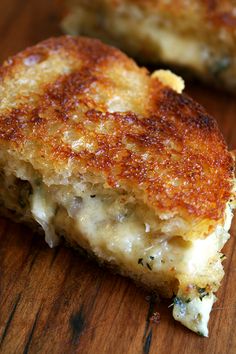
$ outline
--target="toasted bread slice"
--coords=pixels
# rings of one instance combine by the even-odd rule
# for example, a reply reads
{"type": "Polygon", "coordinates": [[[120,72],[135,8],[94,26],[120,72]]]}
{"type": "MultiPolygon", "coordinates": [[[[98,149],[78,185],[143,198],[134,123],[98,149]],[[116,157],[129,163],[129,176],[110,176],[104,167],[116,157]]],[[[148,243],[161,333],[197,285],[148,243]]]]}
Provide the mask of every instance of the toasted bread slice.
{"type": "Polygon", "coordinates": [[[57,245],[62,235],[72,246],[83,248],[102,262],[108,263],[118,269],[120,273],[127,275],[165,297],[175,296],[174,317],[193,330],[207,335],[207,324],[214,297],[224,273],[221,263],[221,249],[227,240],[232,216],[231,210],[234,197],[234,163],[214,120],[203,108],[188,97],[179,93],[183,87],[182,79],[169,72],[160,71],[151,75],[147,70],[138,66],[118,50],[91,39],[66,36],[47,40],[18,54],[6,61],[0,69],[0,202],[1,212],[19,221],[39,224],[44,231],[47,243],[51,246],[57,245]]]}
{"type": "Polygon", "coordinates": [[[236,88],[236,11],[235,2],[226,0],[218,1],[160,0],[156,1],[148,0],[121,0],[117,1],[101,0],[90,1],[78,0],[67,0],[68,13],[63,22],[63,28],[67,33],[87,35],[100,38],[109,43],[117,46],[142,61],[156,64],[161,62],[170,65],[179,66],[191,70],[204,81],[209,81],[220,87],[224,86],[235,93],[236,88]]]}

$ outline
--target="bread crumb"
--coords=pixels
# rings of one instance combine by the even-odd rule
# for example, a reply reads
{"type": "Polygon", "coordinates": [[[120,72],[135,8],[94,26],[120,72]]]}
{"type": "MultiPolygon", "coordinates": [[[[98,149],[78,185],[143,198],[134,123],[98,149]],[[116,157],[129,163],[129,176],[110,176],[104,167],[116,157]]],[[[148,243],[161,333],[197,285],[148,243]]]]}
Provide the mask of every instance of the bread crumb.
{"type": "Polygon", "coordinates": [[[157,70],[153,72],[151,76],[153,78],[157,78],[162,83],[167,86],[168,86],[178,93],[181,94],[185,87],[185,84],[183,79],[181,78],[183,77],[178,76],[170,71],[171,70],[157,70]]]}

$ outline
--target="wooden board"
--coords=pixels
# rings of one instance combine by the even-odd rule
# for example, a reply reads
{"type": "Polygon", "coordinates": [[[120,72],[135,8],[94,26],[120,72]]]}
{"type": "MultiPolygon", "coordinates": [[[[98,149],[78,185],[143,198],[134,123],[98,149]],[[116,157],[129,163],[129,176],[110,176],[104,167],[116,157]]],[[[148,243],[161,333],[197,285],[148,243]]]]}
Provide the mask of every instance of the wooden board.
{"type": "MultiPolygon", "coordinates": [[[[219,354],[236,353],[236,339],[235,335],[236,319],[236,252],[235,245],[236,225],[232,227],[232,237],[225,248],[227,259],[224,263],[226,275],[218,294],[218,300],[211,314],[209,339],[202,338],[190,332],[172,319],[171,310],[167,307],[170,302],[158,302],[127,279],[112,274],[71,250],[64,247],[49,249],[42,238],[31,233],[27,228],[12,223],[0,218],[0,353],[90,353],[103,354],[144,353],[219,354]],[[153,323],[150,318],[154,312],[159,312],[161,317],[160,323],[153,323]]],[[[23,48],[49,36],[60,34],[59,23],[60,12],[59,7],[60,1],[34,0],[0,0],[0,61],[23,48]]],[[[204,105],[217,119],[224,135],[231,149],[236,149],[236,102],[235,98],[200,85],[187,86],[187,92],[204,105]]]]}

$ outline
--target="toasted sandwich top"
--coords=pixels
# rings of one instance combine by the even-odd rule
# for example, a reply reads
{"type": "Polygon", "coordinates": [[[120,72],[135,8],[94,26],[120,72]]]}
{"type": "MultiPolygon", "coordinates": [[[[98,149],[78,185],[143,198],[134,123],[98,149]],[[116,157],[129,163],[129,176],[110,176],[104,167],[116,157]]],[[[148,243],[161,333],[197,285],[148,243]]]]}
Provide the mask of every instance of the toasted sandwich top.
{"type": "Polygon", "coordinates": [[[118,50],[93,39],[66,36],[47,40],[16,55],[4,63],[0,70],[0,153],[7,151],[18,159],[28,162],[47,179],[53,181],[53,176],[65,177],[86,175],[101,183],[106,187],[128,192],[154,210],[161,218],[177,215],[190,222],[193,231],[208,234],[219,222],[223,223],[226,205],[232,194],[234,172],[233,161],[215,121],[201,106],[185,95],[181,95],[164,85],[144,68],[140,68],[130,59],[118,50]]]}

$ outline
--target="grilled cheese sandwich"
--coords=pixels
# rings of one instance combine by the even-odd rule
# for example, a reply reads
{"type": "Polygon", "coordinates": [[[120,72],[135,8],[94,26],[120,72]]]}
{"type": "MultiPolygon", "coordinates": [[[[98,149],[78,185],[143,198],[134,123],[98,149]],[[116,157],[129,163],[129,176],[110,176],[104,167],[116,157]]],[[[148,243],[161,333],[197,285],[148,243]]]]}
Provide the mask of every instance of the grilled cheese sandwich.
{"type": "Polygon", "coordinates": [[[221,249],[228,239],[235,196],[234,187],[234,162],[217,127],[215,120],[207,114],[203,108],[181,93],[184,81],[169,72],[160,71],[151,75],[147,70],[138,66],[118,50],[88,38],[66,36],[47,40],[16,55],[4,63],[0,70],[0,213],[17,221],[29,223],[45,233],[45,238],[50,247],[56,246],[62,237],[74,247],[80,247],[103,263],[111,265],[122,274],[129,276],[142,285],[168,298],[174,297],[173,314],[175,318],[194,331],[206,336],[209,314],[224,272],[221,262],[221,249]]]}
{"type": "Polygon", "coordinates": [[[83,0],[69,0],[65,1],[68,12],[61,25],[66,33],[85,35],[101,39],[108,43],[116,46],[143,62],[151,64],[158,64],[163,63],[170,66],[179,67],[193,73],[204,81],[212,83],[220,88],[224,87],[235,93],[236,83],[236,7],[234,2],[226,0],[220,1],[160,0],[156,1],[150,0],[120,0],[116,1],[106,0],[87,1],[83,0]]]}

